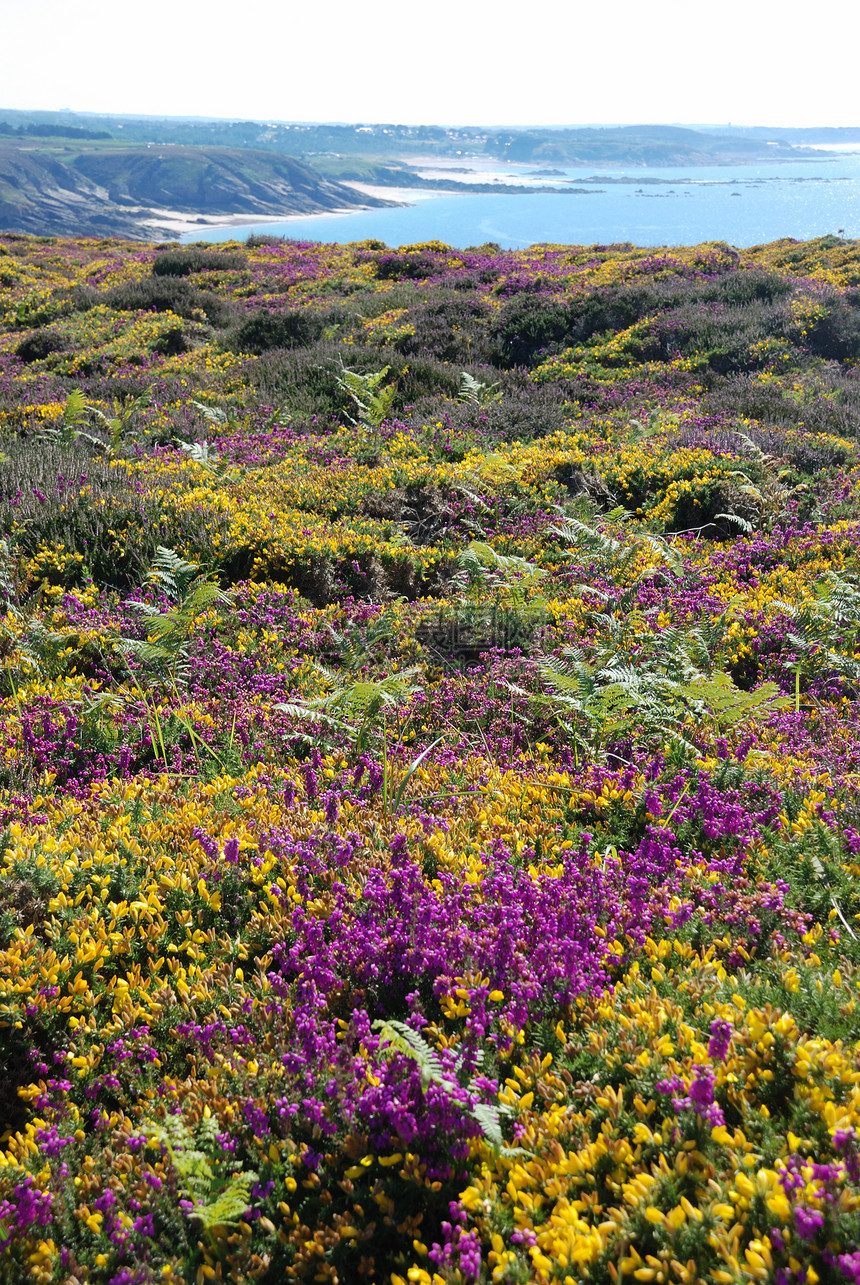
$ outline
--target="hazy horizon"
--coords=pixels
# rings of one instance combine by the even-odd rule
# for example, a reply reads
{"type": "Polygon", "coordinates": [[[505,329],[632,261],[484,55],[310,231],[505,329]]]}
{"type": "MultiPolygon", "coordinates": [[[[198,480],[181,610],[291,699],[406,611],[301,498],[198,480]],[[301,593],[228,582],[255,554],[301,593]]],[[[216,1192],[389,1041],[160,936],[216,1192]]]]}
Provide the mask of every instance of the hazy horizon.
{"type": "Polygon", "coordinates": [[[198,122],[236,122],[251,121],[262,124],[323,127],[357,127],[364,126],[488,130],[570,130],[642,128],[678,128],[696,131],[747,130],[771,129],[783,131],[822,130],[860,130],[860,117],[856,123],[835,123],[828,121],[812,124],[764,123],[756,120],[744,123],[732,121],[641,120],[536,122],[508,121],[477,122],[467,119],[446,123],[436,120],[405,121],[397,118],[386,119],[365,117],[341,118],[280,118],[271,113],[260,115],[243,114],[175,113],[153,111],[141,112],[102,109],[63,107],[47,107],[43,105],[13,106],[0,102],[0,112],[55,115],[142,120],[172,120],[198,122]]]}

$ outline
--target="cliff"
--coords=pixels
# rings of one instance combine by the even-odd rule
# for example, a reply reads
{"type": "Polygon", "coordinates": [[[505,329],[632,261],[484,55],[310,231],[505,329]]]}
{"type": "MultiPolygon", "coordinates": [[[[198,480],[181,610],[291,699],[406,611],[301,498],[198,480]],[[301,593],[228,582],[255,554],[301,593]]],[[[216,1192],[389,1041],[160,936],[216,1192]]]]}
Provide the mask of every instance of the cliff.
{"type": "Polygon", "coordinates": [[[183,146],[85,147],[46,146],[19,141],[0,145],[0,230],[48,235],[113,236],[147,239],[170,233],[170,214],[209,217],[269,217],[398,204],[358,192],[324,177],[307,164],[289,157],[246,149],[183,146]]]}

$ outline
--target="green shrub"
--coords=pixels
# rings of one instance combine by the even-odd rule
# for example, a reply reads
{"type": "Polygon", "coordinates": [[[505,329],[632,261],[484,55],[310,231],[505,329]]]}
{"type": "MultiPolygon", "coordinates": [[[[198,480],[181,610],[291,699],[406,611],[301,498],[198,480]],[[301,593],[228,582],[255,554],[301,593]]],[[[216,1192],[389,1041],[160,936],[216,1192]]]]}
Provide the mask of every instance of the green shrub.
{"type": "Polygon", "coordinates": [[[506,441],[528,441],[547,436],[562,430],[568,420],[568,416],[556,390],[549,385],[535,386],[532,390],[514,389],[506,391],[500,401],[490,401],[481,413],[486,422],[486,432],[491,440],[506,441]]]}
{"type": "Polygon", "coordinates": [[[55,353],[65,351],[69,345],[66,338],[58,332],[50,329],[40,329],[26,336],[15,348],[15,354],[24,362],[28,364],[42,360],[55,353]]]}
{"type": "Polygon", "coordinates": [[[501,366],[528,366],[532,363],[536,354],[552,347],[560,350],[570,329],[570,310],[567,304],[556,298],[546,298],[531,294],[523,294],[508,301],[503,307],[493,328],[494,348],[494,361],[501,366]]]}
{"type": "Polygon", "coordinates": [[[251,234],[245,240],[244,244],[249,248],[259,248],[286,244],[287,238],[283,236],[272,233],[268,234],[251,234]]]}
{"type": "Polygon", "coordinates": [[[248,369],[248,378],[264,399],[290,411],[294,418],[324,417],[344,423],[345,398],[338,381],[341,371],[341,359],[346,357],[350,366],[360,374],[371,374],[386,364],[390,369],[390,380],[397,384],[392,411],[398,413],[427,397],[443,397],[456,402],[460,385],[460,371],[454,366],[428,358],[407,358],[392,348],[356,347],[345,348],[331,340],[321,340],[309,348],[283,349],[264,352],[248,369]]]}
{"type": "Polygon", "coordinates": [[[245,256],[238,252],[224,252],[202,245],[192,245],[182,249],[167,250],[157,255],[152,267],[152,275],[158,277],[182,277],[205,271],[219,271],[242,268],[246,263],[245,256]]]}
{"type": "Polygon", "coordinates": [[[382,280],[395,280],[399,279],[422,280],[445,271],[446,261],[442,256],[436,257],[431,253],[416,251],[407,253],[393,253],[381,255],[376,261],[376,276],[382,280]]]}
{"type": "Polygon", "coordinates": [[[88,311],[103,302],[103,293],[93,286],[78,284],[65,291],[59,292],[59,296],[63,302],[65,312],[71,313],[88,311]]]}
{"type": "Polygon", "coordinates": [[[412,405],[422,398],[440,396],[456,400],[459,394],[461,371],[455,367],[428,357],[405,360],[399,353],[386,349],[382,355],[390,366],[392,376],[397,382],[397,396],[395,404],[400,409],[412,405]]]}
{"type": "Polygon", "coordinates": [[[495,363],[504,366],[529,366],[539,353],[560,351],[567,347],[584,343],[595,335],[626,328],[658,308],[662,296],[670,290],[677,294],[677,283],[661,289],[647,287],[605,288],[573,300],[563,300],[558,297],[525,293],[515,296],[504,305],[492,329],[495,363]]]}
{"type": "Polygon", "coordinates": [[[756,420],[765,425],[793,429],[801,423],[807,432],[829,434],[850,439],[857,438],[860,425],[860,382],[854,375],[835,368],[824,368],[819,374],[819,382],[801,402],[794,388],[785,389],[778,383],[758,383],[741,374],[720,381],[707,395],[702,407],[707,414],[756,420]]]}
{"type": "Polygon", "coordinates": [[[174,326],[165,332],[152,346],[151,352],[167,357],[175,356],[191,350],[193,345],[181,326],[174,326]]]}
{"type": "Polygon", "coordinates": [[[463,364],[489,361],[492,350],[487,338],[488,326],[493,313],[488,306],[470,298],[456,298],[427,304],[410,311],[409,321],[414,327],[414,334],[407,335],[396,342],[397,350],[406,355],[425,353],[438,360],[463,364]]]}
{"type": "Polygon", "coordinates": [[[768,272],[753,269],[751,270],[726,273],[704,289],[701,297],[706,301],[723,302],[730,306],[741,306],[756,302],[772,303],[785,298],[793,291],[792,283],[784,278],[768,272]]]}
{"type": "Polygon", "coordinates": [[[223,325],[232,317],[232,309],[228,303],[213,293],[201,290],[185,279],[168,275],[128,282],[105,292],[100,301],[119,311],[140,311],[171,312],[184,318],[199,320],[199,314],[203,313],[210,324],[223,325]]]}
{"type": "Polygon", "coordinates": [[[231,338],[230,345],[234,351],[250,353],[258,355],[271,350],[305,348],[320,339],[329,320],[326,315],[306,309],[298,310],[286,310],[276,313],[260,312],[250,317],[238,327],[231,338]]]}
{"type": "Polygon", "coordinates": [[[439,300],[440,296],[454,297],[440,288],[426,289],[411,283],[404,283],[383,291],[370,293],[357,292],[350,297],[346,317],[374,318],[389,311],[406,308],[411,310],[439,300]]]}
{"type": "Polygon", "coordinates": [[[320,416],[337,420],[344,400],[337,384],[338,359],[343,351],[342,347],[330,341],[322,341],[312,348],[282,349],[266,351],[255,361],[249,364],[246,377],[264,400],[283,407],[296,417],[320,416]]]}
{"type": "Polygon", "coordinates": [[[812,324],[806,337],[806,345],[812,353],[826,359],[840,361],[855,361],[860,358],[860,290],[852,290],[844,296],[833,296],[826,315],[812,324]]]}

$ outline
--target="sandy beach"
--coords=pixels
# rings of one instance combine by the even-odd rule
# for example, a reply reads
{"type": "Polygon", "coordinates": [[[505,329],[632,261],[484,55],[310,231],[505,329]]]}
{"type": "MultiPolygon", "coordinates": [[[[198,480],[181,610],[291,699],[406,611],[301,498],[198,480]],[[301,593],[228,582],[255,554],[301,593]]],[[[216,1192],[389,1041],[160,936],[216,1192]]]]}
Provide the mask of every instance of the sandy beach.
{"type": "Polygon", "coordinates": [[[313,214],[301,213],[294,213],[275,215],[254,215],[250,214],[199,216],[177,211],[151,211],[149,217],[140,220],[140,224],[155,231],[176,233],[178,235],[185,235],[198,230],[251,227],[267,224],[279,224],[292,219],[319,217],[365,211],[372,207],[353,207],[317,212],[313,214]]]}
{"type": "MultiPolygon", "coordinates": [[[[281,215],[254,216],[250,215],[218,216],[196,216],[175,211],[163,211],[163,217],[153,217],[141,221],[142,226],[151,227],[155,230],[168,231],[184,236],[199,230],[249,229],[268,224],[279,224],[311,218],[321,220],[348,215],[366,213],[379,207],[365,206],[339,208],[311,213],[288,213],[281,215]]],[[[450,192],[421,189],[383,187],[354,182],[344,184],[359,192],[395,202],[396,206],[407,207],[438,196],[451,196],[450,192]]]]}
{"type": "MultiPolygon", "coordinates": [[[[232,216],[218,215],[198,215],[167,209],[152,209],[140,210],[148,216],[140,219],[140,225],[155,232],[172,233],[182,236],[195,232],[213,229],[246,228],[312,218],[322,219],[349,214],[359,214],[378,207],[367,205],[312,212],[292,212],[276,215],[237,214],[232,216]]],[[[343,184],[361,193],[394,202],[398,205],[407,206],[422,200],[448,193],[404,188],[392,188],[353,182],[343,184]]]]}

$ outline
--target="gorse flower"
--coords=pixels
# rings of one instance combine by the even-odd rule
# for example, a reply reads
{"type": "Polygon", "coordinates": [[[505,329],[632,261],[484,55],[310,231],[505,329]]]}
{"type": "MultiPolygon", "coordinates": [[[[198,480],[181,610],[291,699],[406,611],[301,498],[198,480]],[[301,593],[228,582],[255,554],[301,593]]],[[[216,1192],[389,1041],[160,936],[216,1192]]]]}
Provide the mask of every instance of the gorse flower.
{"type": "Polygon", "coordinates": [[[831,238],[753,248],[588,246],[321,245],[264,238],[172,252],[141,244],[0,237],[0,1042],[0,1283],[140,1285],[264,1280],[412,1284],[859,1281],[860,1153],[860,820],[857,413],[859,245],[831,238]]]}

